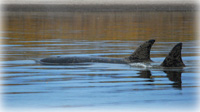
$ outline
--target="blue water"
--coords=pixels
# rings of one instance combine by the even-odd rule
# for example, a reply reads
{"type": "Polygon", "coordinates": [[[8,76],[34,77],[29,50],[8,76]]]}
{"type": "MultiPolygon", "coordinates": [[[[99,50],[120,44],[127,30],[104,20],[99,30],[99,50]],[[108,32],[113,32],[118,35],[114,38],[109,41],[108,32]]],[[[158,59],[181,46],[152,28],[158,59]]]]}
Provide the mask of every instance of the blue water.
{"type": "MultiPolygon", "coordinates": [[[[130,45],[137,46],[143,42],[129,41],[121,41],[116,43],[114,42],[111,43],[103,41],[72,41],[68,40],[64,46],[70,49],[59,49],[57,46],[63,47],[63,41],[53,42],[53,40],[43,40],[45,41],[33,42],[27,47],[19,41],[17,45],[13,46],[5,43],[2,48],[6,48],[6,52],[3,54],[6,59],[3,63],[3,94],[3,100],[5,107],[13,108],[17,107],[48,108],[55,107],[59,108],[74,107],[102,107],[100,106],[117,107],[138,108],[144,106],[153,108],[158,106],[161,107],[172,107],[174,106],[184,108],[194,108],[197,102],[198,74],[196,70],[197,69],[196,62],[199,58],[194,54],[198,52],[195,51],[194,42],[185,42],[182,53],[184,62],[186,66],[182,70],[176,69],[165,70],[158,68],[147,68],[139,66],[133,66],[126,64],[91,63],[72,65],[41,65],[35,62],[35,60],[54,55],[83,56],[122,57],[131,53],[135,50],[129,49],[130,45]],[[45,44],[45,42],[52,42],[54,44],[45,44]],[[163,71],[170,71],[168,75],[163,71]],[[188,56],[188,53],[193,54],[192,56],[188,56]],[[170,80],[169,77],[176,77],[170,80]],[[41,56],[36,55],[41,53],[41,56]],[[131,43],[138,43],[135,45],[131,43]],[[93,53],[89,53],[90,50],[93,53]],[[64,52],[68,52],[65,55],[64,52]]],[[[167,43],[172,45],[178,42],[163,42],[157,42],[160,47],[158,51],[155,44],[153,47],[151,54],[153,55],[152,60],[154,61],[154,65],[159,65],[164,58],[161,54],[166,54],[171,50],[171,46],[166,48],[167,43]]]]}

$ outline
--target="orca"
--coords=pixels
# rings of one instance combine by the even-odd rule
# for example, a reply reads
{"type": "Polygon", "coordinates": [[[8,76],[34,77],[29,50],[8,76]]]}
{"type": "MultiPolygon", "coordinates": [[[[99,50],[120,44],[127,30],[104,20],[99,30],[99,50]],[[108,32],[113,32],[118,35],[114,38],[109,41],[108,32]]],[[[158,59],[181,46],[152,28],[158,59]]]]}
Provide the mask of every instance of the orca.
{"type": "Polygon", "coordinates": [[[170,52],[166,57],[164,61],[162,62],[161,66],[166,67],[185,67],[185,65],[182,60],[181,52],[182,48],[182,43],[179,43],[175,45],[170,52]]]}
{"type": "MultiPolygon", "coordinates": [[[[126,64],[144,62],[152,62],[152,60],[150,58],[150,52],[151,48],[155,41],[156,40],[152,39],[150,40],[149,40],[140,45],[129,57],[121,58],[115,58],[97,57],[88,57],[66,56],[53,56],[45,58],[40,60],[39,63],[45,65],[63,65],[79,63],[85,63],[89,62],[100,63],[111,63],[126,64]]],[[[181,55],[182,43],[177,43],[179,44],[175,45],[171,51],[167,56],[163,62],[160,66],[165,67],[183,67],[185,66],[181,58],[181,55]]]]}

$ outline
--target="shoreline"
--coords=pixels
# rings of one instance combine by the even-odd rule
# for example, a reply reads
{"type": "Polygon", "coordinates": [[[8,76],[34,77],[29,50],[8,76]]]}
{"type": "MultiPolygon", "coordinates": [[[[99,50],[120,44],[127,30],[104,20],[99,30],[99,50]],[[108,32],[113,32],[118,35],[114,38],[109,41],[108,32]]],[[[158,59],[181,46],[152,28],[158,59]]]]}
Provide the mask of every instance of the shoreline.
{"type": "Polygon", "coordinates": [[[124,12],[141,11],[197,11],[197,5],[193,4],[139,4],[121,5],[75,5],[57,4],[5,4],[7,5],[2,5],[3,7],[3,11],[10,12],[124,12]]]}

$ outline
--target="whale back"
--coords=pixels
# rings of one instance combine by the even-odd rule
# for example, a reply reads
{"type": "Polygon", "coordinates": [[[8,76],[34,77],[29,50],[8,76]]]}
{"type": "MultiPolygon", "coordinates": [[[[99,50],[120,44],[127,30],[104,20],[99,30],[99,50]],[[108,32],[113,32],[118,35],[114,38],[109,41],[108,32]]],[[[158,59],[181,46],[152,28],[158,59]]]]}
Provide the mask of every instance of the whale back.
{"type": "Polygon", "coordinates": [[[184,67],[185,65],[182,60],[181,52],[182,48],[182,43],[179,43],[175,45],[170,52],[166,57],[164,61],[162,62],[161,66],[166,67],[184,67]]]}
{"type": "Polygon", "coordinates": [[[131,63],[132,62],[134,62],[139,61],[137,62],[151,61],[150,56],[150,52],[151,48],[155,41],[156,40],[152,39],[150,40],[149,40],[140,45],[130,56],[126,58],[127,61],[131,63]]]}

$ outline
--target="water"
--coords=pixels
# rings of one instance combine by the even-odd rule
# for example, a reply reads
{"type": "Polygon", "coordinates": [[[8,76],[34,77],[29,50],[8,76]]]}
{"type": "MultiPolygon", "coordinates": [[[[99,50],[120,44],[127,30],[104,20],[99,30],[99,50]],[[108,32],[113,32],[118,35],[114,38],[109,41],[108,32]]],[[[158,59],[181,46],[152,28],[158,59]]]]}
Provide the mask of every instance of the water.
{"type": "Polygon", "coordinates": [[[1,46],[3,49],[2,57],[3,55],[3,73],[0,77],[4,80],[1,85],[4,88],[2,92],[4,107],[12,109],[18,108],[67,109],[76,109],[89,108],[104,109],[109,108],[122,110],[125,109],[144,109],[144,106],[149,109],[192,109],[196,108],[198,92],[198,76],[196,63],[198,59],[197,55],[199,46],[196,45],[195,30],[195,23],[194,12],[56,12],[29,12],[31,13],[19,12],[13,13],[9,12],[4,15],[6,26],[2,32],[4,36],[1,38],[3,42],[1,46]],[[179,42],[183,42],[182,57],[186,66],[182,69],[172,69],[166,70],[158,68],[150,68],[143,66],[131,66],[127,64],[91,63],[72,65],[40,65],[34,61],[45,57],[57,55],[78,56],[83,56],[123,58],[130,55],[140,44],[149,39],[156,39],[156,43],[153,46],[151,52],[151,59],[155,62],[152,64],[159,65],[174,45],[179,42]]]}

